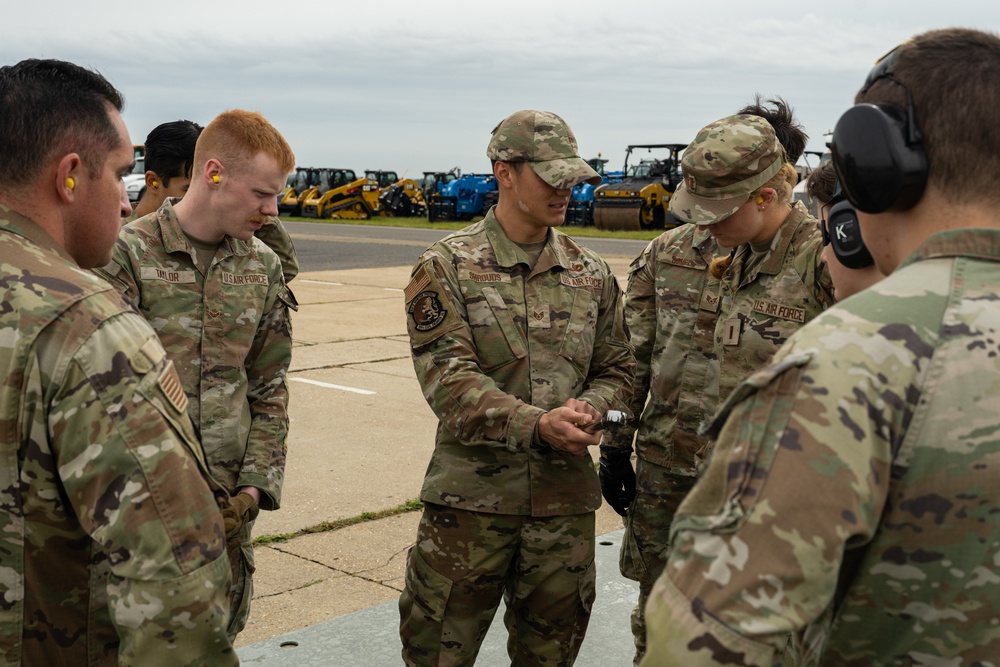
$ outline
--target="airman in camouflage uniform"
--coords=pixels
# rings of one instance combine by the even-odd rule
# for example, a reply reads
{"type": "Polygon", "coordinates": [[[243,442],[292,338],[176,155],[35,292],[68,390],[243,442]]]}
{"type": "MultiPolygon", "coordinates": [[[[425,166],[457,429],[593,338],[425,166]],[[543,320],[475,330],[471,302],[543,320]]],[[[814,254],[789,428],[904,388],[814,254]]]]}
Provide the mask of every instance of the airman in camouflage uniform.
{"type": "Polygon", "coordinates": [[[0,69],[0,309],[0,441],[4,463],[0,468],[0,534],[0,665],[238,665],[238,660],[225,633],[229,571],[220,505],[227,495],[220,487],[213,496],[200,446],[188,417],[177,374],[151,327],[106,283],[84,270],[107,260],[122,215],[129,209],[121,177],[132,168],[132,145],[120,116],[121,96],[101,75],[61,61],[26,61],[0,69]],[[37,221],[16,212],[31,209],[37,221]]]}
{"type": "Polygon", "coordinates": [[[188,411],[199,431],[213,477],[234,496],[233,507],[226,513],[230,555],[233,566],[233,611],[228,634],[233,638],[245,625],[252,596],[253,551],[250,532],[259,507],[269,511],[280,508],[288,425],[286,376],[291,357],[290,309],[297,307],[282,278],[282,267],[277,255],[253,234],[276,214],[276,197],[295,158],[276,130],[258,114],[229,110],[207,126],[199,139],[191,188],[182,200],[167,200],[159,210],[122,228],[111,262],[102,272],[148,320],[176,365],[188,402],[188,411]],[[279,139],[284,153],[247,155],[246,164],[215,156],[249,150],[238,132],[227,128],[227,123],[244,118],[253,131],[279,139]],[[273,188],[270,199],[255,194],[273,188]]]}
{"type": "Polygon", "coordinates": [[[594,511],[600,506],[600,490],[588,446],[599,444],[599,434],[583,430],[609,408],[622,409],[629,395],[634,364],[623,321],[620,288],[607,263],[554,228],[563,222],[571,186],[584,180],[597,181],[600,177],[579,157],[575,137],[562,119],[548,112],[519,111],[494,129],[488,151],[500,189],[499,203],[479,222],[442,240],[422,254],[404,295],[415,371],[426,398],[440,420],[434,450],[420,495],[426,506],[410,555],[400,605],[403,658],[407,665],[472,665],[501,598],[505,599],[511,661],[518,665],[572,665],[583,639],[594,597],[594,511]]]}
{"type": "Polygon", "coordinates": [[[192,173],[196,143],[203,127],[189,120],[177,120],[159,124],[147,134],[144,144],[145,151],[144,164],[144,185],[141,196],[132,213],[123,224],[155,212],[167,198],[182,198],[190,185],[192,173]]]}
{"type": "MultiPolygon", "coordinates": [[[[820,261],[821,241],[816,224],[800,203],[788,206],[793,182],[772,125],[761,117],[738,114],[718,121],[703,129],[681,159],[687,183],[720,198],[702,202],[685,195],[682,187],[671,202],[673,214],[690,223],[668,231],[652,241],[631,266],[626,297],[626,318],[638,365],[630,409],[641,416],[638,428],[625,427],[602,443],[602,481],[610,501],[627,518],[621,556],[621,572],[641,585],[638,604],[631,617],[638,665],[645,648],[644,604],[667,559],[669,528],[674,512],[694,482],[709,443],[697,430],[741,379],[764,364],[793,332],[832,303],[829,275],[820,261]],[[745,205],[769,225],[760,240],[742,241],[734,248],[721,250],[712,229],[745,205]],[[634,499],[626,496],[624,485],[614,488],[614,465],[619,464],[622,478],[629,479],[633,435],[637,456],[634,499]],[[708,269],[719,252],[735,257],[720,276],[708,269]]],[[[753,226],[745,219],[730,221],[753,226]]]]}
{"type": "Polygon", "coordinates": [[[837,173],[858,213],[862,233],[878,267],[890,276],[818,316],[795,334],[766,367],[750,376],[730,395],[710,425],[709,435],[718,438],[709,465],[673,519],[670,558],[650,597],[647,609],[649,648],[643,666],[903,665],[965,667],[995,665],[1000,655],[1000,558],[1000,516],[994,492],[1000,483],[1000,443],[995,386],[1000,378],[995,331],[1000,321],[1000,219],[993,171],[982,166],[997,163],[995,102],[1000,100],[1000,37],[978,31],[951,29],[919,35],[881,63],[857,98],[866,105],[849,110],[835,128],[832,145],[837,173]],[[864,190],[863,173],[902,172],[901,154],[878,160],[878,149],[922,132],[921,145],[907,144],[905,150],[926,155],[930,166],[892,194],[890,208],[879,212],[857,193],[864,190]],[[919,127],[872,122],[874,113],[918,120],[919,127]],[[966,64],[956,76],[955,62],[966,64]]]}
{"type": "MultiPolygon", "coordinates": [[[[160,208],[167,199],[178,201],[186,194],[191,181],[196,143],[203,129],[199,124],[186,120],[178,120],[160,124],[147,135],[145,143],[146,188],[134,211],[124,220],[123,225],[155,212],[160,208]]],[[[282,263],[282,271],[286,286],[297,274],[299,269],[296,255],[292,241],[280,220],[275,216],[253,233],[277,254],[282,263]]]]}

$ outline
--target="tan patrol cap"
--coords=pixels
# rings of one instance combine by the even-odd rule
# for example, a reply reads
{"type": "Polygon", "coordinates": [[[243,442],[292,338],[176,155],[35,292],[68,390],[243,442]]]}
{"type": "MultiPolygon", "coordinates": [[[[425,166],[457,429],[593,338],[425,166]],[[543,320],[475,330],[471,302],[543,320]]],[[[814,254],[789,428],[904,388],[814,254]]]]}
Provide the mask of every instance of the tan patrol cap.
{"type": "Polygon", "coordinates": [[[683,221],[704,225],[710,225],[725,219],[734,213],[749,199],[750,195],[778,173],[785,161],[784,152],[771,125],[762,117],[751,115],[736,115],[721,119],[703,128],[685,151],[681,161],[684,180],[675,191],[669,205],[670,212],[683,221]]]}
{"type": "Polygon", "coordinates": [[[558,189],[569,189],[578,184],[585,181],[598,186],[603,178],[584,160],[579,156],[578,147],[574,134],[562,118],[551,112],[531,110],[523,110],[515,113],[500,122],[492,133],[492,137],[487,149],[489,159],[511,163],[527,162],[536,174],[545,182],[558,189]]]}

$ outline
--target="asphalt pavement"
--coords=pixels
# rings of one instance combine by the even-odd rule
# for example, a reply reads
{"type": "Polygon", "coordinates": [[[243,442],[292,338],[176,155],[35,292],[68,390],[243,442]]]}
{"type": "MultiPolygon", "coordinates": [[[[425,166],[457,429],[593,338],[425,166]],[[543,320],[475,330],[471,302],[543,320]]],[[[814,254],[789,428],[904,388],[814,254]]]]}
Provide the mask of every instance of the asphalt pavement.
{"type": "MultiPolygon", "coordinates": [[[[412,267],[425,248],[451,232],[427,222],[427,228],[402,228],[315,222],[290,221],[284,223],[293,238],[302,271],[321,271],[403,266],[412,267]]],[[[576,237],[576,241],[606,257],[627,258],[629,262],[637,256],[649,241],[595,237],[576,237]]],[[[574,227],[565,227],[561,229],[572,236],[574,227]]]]}

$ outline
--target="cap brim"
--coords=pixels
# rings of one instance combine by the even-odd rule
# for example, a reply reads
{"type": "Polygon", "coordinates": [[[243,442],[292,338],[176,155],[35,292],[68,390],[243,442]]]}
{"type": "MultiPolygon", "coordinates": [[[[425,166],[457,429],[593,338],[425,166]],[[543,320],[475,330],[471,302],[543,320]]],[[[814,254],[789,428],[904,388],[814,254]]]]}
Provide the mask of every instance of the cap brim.
{"type": "Polygon", "coordinates": [[[586,161],[578,157],[556,159],[545,161],[529,162],[534,172],[546,183],[557,189],[569,189],[585,181],[595,186],[601,184],[602,178],[586,161]]]}
{"type": "Polygon", "coordinates": [[[700,225],[710,225],[725,219],[735,213],[750,197],[750,193],[743,194],[733,197],[722,199],[708,198],[690,193],[683,182],[676,187],[669,203],[669,210],[674,216],[683,221],[700,225]]]}

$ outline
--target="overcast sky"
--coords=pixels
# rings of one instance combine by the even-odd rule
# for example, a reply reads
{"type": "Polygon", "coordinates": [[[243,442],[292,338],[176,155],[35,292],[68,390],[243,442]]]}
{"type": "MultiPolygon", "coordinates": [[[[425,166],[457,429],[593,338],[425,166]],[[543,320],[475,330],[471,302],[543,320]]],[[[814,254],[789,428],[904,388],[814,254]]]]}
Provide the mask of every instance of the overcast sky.
{"type": "Polygon", "coordinates": [[[160,122],[185,118],[204,124],[227,107],[260,111],[286,136],[300,165],[393,170],[414,178],[429,170],[489,171],[485,150],[490,130],[506,115],[523,108],[547,109],[562,115],[576,132],[584,158],[600,153],[619,169],[628,143],[687,143],[701,127],[744,106],[756,94],[785,97],[810,135],[809,150],[822,150],[824,139],[878,57],[908,37],[928,29],[958,26],[1000,31],[1000,4],[993,0],[860,1],[838,0],[785,2],[630,0],[598,2],[558,0],[455,1],[411,0],[281,2],[178,0],[166,3],[38,0],[4,10],[0,62],[7,65],[28,57],[61,58],[101,71],[126,97],[125,121],[136,144],[160,122]]]}

